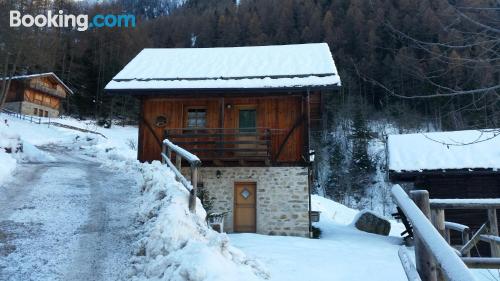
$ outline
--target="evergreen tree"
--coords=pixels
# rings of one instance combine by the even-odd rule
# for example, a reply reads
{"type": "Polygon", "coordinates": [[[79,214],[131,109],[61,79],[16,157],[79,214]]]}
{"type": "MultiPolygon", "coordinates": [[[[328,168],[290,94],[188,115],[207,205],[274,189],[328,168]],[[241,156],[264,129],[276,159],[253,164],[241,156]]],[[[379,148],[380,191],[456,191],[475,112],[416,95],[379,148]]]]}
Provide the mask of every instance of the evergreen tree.
{"type": "Polygon", "coordinates": [[[366,119],[360,106],[357,105],[353,120],[352,145],[352,155],[349,167],[349,173],[352,193],[359,199],[364,193],[364,192],[371,182],[375,170],[374,165],[368,151],[368,143],[371,135],[366,123],[366,119]]]}

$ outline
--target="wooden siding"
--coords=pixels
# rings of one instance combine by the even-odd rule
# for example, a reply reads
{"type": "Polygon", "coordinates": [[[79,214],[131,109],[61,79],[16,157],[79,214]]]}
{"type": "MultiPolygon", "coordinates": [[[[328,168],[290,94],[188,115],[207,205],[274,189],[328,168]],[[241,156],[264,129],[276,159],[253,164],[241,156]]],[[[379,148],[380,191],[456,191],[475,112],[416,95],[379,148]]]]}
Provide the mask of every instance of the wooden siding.
{"type": "Polygon", "coordinates": [[[158,142],[162,140],[165,129],[180,128],[185,128],[185,116],[187,108],[194,107],[204,107],[207,111],[207,128],[238,128],[238,107],[255,107],[257,111],[257,127],[272,129],[272,156],[277,157],[274,164],[297,164],[303,162],[303,156],[306,150],[308,135],[307,96],[303,94],[297,95],[266,96],[252,97],[214,97],[202,98],[198,97],[182,98],[163,98],[153,97],[141,99],[141,124],[139,132],[139,147],[138,158],[142,161],[159,160],[160,148],[158,142]],[[155,121],[158,116],[166,116],[167,123],[165,127],[159,128],[155,126],[155,121]],[[286,141],[277,158],[281,145],[286,141]]]}
{"type": "Polygon", "coordinates": [[[60,99],[56,97],[52,96],[36,90],[30,89],[26,89],[24,93],[24,101],[25,101],[49,107],[54,109],[59,110],[60,104],[60,99]]]}
{"type": "Polygon", "coordinates": [[[7,97],[6,102],[18,102],[25,101],[49,107],[59,111],[60,105],[60,100],[67,96],[65,91],[61,85],[49,78],[43,77],[30,79],[29,81],[23,80],[13,80],[10,85],[7,97]]]}
{"type": "MultiPolygon", "coordinates": [[[[466,176],[437,176],[420,178],[415,181],[415,187],[419,189],[424,189],[428,190],[431,198],[449,199],[458,198],[500,198],[500,176],[479,176],[470,175],[466,176]]],[[[472,231],[477,231],[484,222],[488,221],[487,210],[445,210],[445,220],[462,224],[469,226],[472,231]]],[[[489,245],[485,243],[480,243],[478,247],[479,252],[483,255],[489,255],[489,245]]],[[[452,242],[459,242],[460,238],[456,232],[452,237],[452,242]]],[[[477,252],[472,251],[472,254],[477,255],[477,252]]]]}

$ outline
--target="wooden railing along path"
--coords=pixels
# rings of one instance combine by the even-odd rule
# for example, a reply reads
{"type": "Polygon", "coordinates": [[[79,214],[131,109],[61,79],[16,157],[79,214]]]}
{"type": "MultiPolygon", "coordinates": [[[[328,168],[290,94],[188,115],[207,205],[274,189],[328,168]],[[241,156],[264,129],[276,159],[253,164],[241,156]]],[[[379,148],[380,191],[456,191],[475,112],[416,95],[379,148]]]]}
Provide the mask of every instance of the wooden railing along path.
{"type": "Polygon", "coordinates": [[[41,120],[42,120],[40,117],[32,116],[25,115],[17,112],[6,109],[1,109],[1,113],[2,112],[9,115],[19,119],[28,121],[31,123],[41,124],[41,120]]]}
{"type": "Polygon", "coordinates": [[[500,258],[498,258],[500,241],[497,222],[496,209],[500,208],[500,199],[429,199],[429,191],[421,190],[410,191],[410,198],[398,184],[392,188],[392,195],[396,203],[413,227],[415,247],[415,265],[413,265],[404,248],[400,250],[399,254],[401,262],[409,280],[438,281],[444,280],[453,281],[471,281],[476,280],[468,268],[500,268],[500,258]],[[470,238],[470,228],[464,225],[445,221],[445,209],[488,209],[488,221],[470,238]],[[480,240],[490,243],[492,254],[492,258],[476,257],[470,257],[470,251],[480,240]],[[463,245],[459,246],[458,250],[449,245],[450,239],[450,231],[459,231],[462,235],[463,245]]]}
{"type": "MultiPolygon", "coordinates": [[[[399,185],[395,185],[392,189],[392,195],[396,203],[405,215],[413,227],[415,246],[416,270],[422,281],[433,281],[438,280],[438,275],[442,275],[445,280],[454,281],[473,281],[475,279],[470,271],[455,251],[433,225],[430,221],[431,215],[428,192],[423,190],[411,191],[411,199],[399,185]]],[[[412,267],[404,267],[407,275],[408,279],[414,281],[416,276],[415,272],[411,271],[412,267]]]]}
{"type": "Polygon", "coordinates": [[[174,144],[169,140],[165,139],[162,145],[162,163],[167,164],[175,174],[177,180],[181,182],[185,188],[189,191],[189,210],[194,213],[196,210],[196,197],[197,191],[198,173],[198,169],[201,165],[201,161],[197,156],[178,146],[174,144]],[[191,180],[190,182],[183,176],[181,172],[183,158],[190,164],[191,176],[191,180]],[[175,164],[173,164],[172,159],[172,152],[176,153],[175,154],[175,164]]]}

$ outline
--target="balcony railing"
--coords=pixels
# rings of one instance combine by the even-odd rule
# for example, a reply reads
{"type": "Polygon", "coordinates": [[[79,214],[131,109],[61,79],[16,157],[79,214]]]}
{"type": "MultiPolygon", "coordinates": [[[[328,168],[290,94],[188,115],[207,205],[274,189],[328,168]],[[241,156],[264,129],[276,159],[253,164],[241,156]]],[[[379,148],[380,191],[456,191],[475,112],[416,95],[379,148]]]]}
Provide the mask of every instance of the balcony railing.
{"type": "Polygon", "coordinates": [[[264,162],[269,166],[272,160],[272,135],[280,132],[266,128],[205,128],[201,129],[185,128],[179,129],[169,129],[165,130],[165,138],[195,154],[203,161],[211,161],[215,163],[232,161],[237,162],[264,162]]]}
{"type": "Polygon", "coordinates": [[[29,85],[30,88],[46,93],[50,95],[59,97],[64,98],[65,93],[63,91],[56,89],[48,87],[40,83],[35,82],[31,82],[29,85]]]}

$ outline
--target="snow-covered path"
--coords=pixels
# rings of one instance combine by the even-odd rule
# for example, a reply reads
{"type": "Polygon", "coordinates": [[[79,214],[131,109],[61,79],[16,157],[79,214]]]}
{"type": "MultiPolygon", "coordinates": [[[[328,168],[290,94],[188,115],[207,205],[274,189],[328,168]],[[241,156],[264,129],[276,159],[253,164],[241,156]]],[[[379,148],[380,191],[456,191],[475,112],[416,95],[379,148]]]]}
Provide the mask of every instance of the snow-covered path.
{"type": "Polygon", "coordinates": [[[57,162],[23,164],[17,168],[13,181],[5,183],[0,189],[0,280],[113,280],[120,279],[126,270],[131,251],[131,245],[134,240],[133,231],[135,187],[135,177],[129,173],[106,169],[99,163],[79,155],[78,152],[67,150],[61,154],[62,147],[48,148],[57,159],[57,162]]]}

